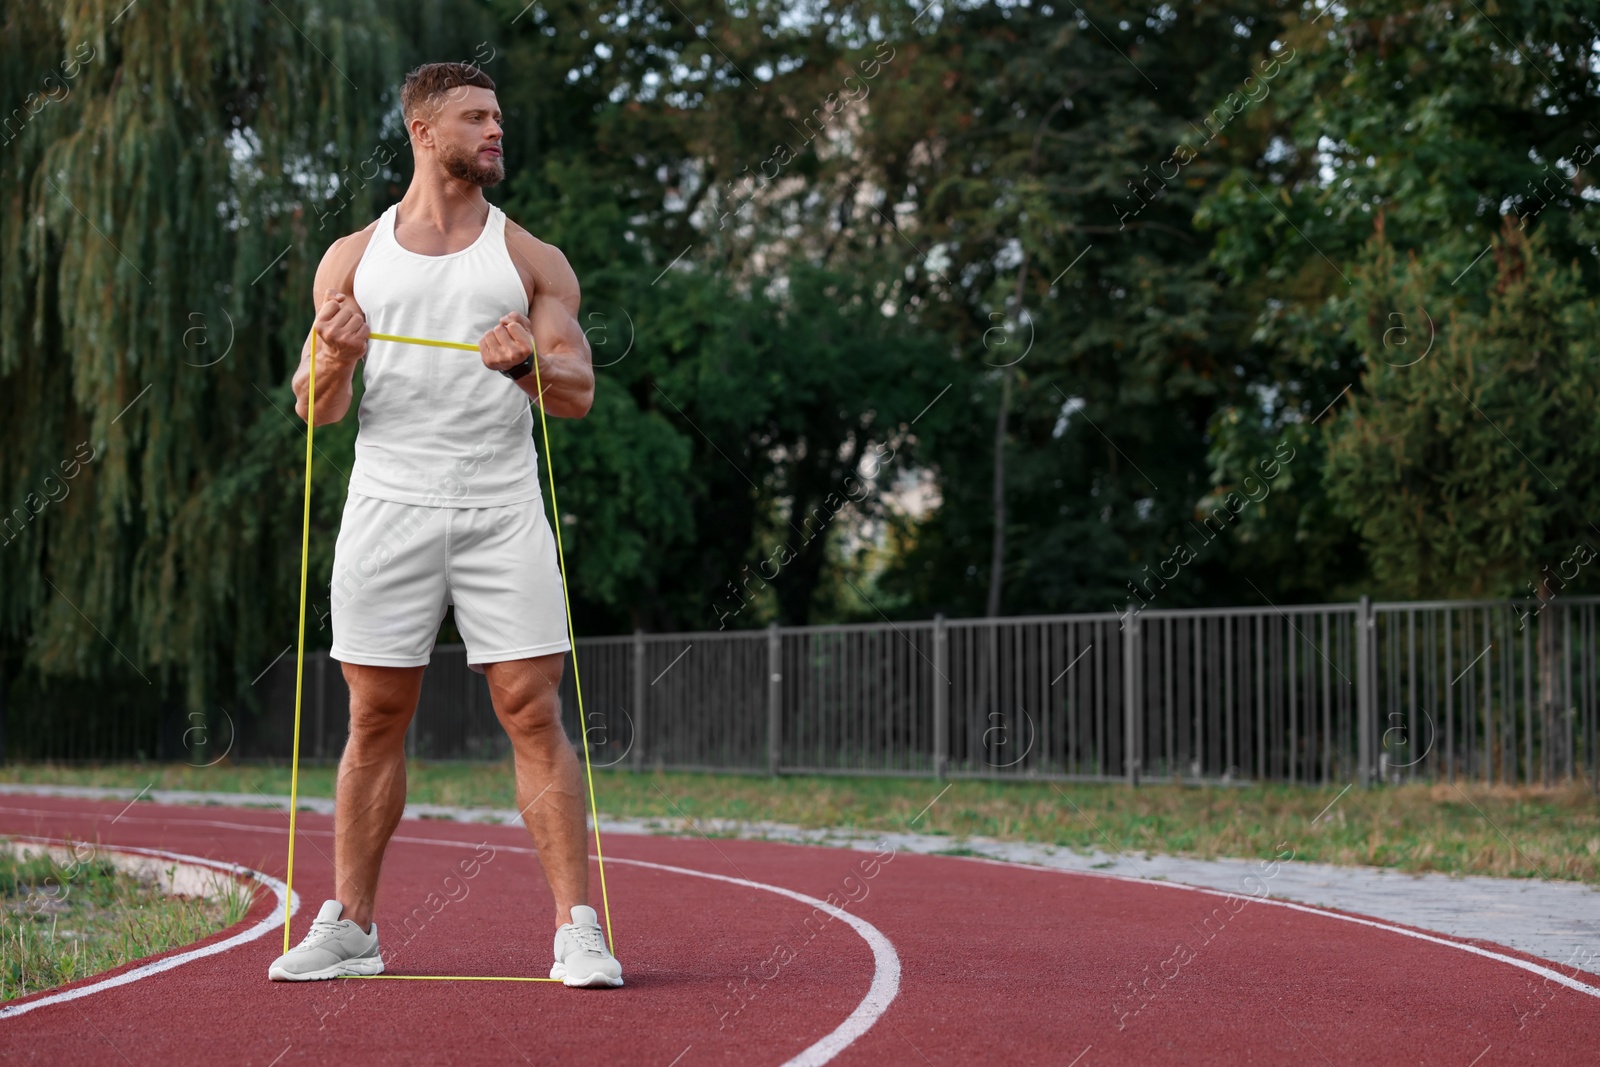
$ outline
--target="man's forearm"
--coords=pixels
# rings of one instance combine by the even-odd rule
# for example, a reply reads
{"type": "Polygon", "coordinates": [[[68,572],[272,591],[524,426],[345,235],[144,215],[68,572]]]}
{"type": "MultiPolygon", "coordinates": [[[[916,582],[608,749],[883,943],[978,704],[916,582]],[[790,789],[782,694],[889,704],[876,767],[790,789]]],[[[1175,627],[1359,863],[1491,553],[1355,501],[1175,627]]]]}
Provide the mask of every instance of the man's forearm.
{"type": "MultiPolygon", "coordinates": [[[[316,406],[315,426],[320,426],[339,421],[348,412],[353,396],[353,377],[356,361],[331,358],[319,351],[317,355],[316,406]]],[[[296,398],[296,412],[303,421],[307,417],[310,377],[308,364],[298,369],[293,381],[293,387],[296,398]]]]}
{"type": "Polygon", "coordinates": [[[593,400],[594,380],[592,368],[587,360],[578,354],[557,350],[539,357],[537,374],[531,373],[517,380],[517,384],[532,398],[541,402],[540,390],[543,389],[542,404],[547,414],[555,417],[582,418],[589,412],[593,400]]]}

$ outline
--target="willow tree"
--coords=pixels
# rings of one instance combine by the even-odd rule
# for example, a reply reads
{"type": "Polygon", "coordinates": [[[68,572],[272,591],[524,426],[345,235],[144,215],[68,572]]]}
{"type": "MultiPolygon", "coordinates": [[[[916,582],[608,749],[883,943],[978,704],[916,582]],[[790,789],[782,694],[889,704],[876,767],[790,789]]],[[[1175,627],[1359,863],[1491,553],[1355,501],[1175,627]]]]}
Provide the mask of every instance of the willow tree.
{"type": "MultiPolygon", "coordinates": [[[[308,321],[312,271],[332,239],[371,218],[374,199],[408,159],[394,100],[417,33],[466,39],[482,4],[429,2],[397,13],[372,0],[258,3],[239,0],[50,3],[6,5],[0,74],[6,106],[18,105],[0,133],[5,211],[0,213],[0,494],[8,525],[0,536],[0,633],[8,674],[114,680],[182,697],[194,709],[255,677],[294,635],[303,437],[285,382],[308,321]]],[[[341,427],[322,444],[317,565],[325,570],[353,427],[341,427]]]]}

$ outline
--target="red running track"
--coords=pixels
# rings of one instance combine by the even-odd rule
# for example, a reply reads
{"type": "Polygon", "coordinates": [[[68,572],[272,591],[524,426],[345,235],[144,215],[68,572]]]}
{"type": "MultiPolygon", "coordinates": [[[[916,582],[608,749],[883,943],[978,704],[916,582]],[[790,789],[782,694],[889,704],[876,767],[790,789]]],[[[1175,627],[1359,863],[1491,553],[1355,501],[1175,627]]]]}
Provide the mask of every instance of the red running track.
{"type": "MultiPolygon", "coordinates": [[[[956,858],[721,840],[612,835],[604,839],[615,944],[628,984],[620,990],[570,990],[556,984],[363,980],[271,984],[266,965],[282,948],[282,928],[149,975],[149,960],[111,974],[141,976],[67,1000],[60,993],[96,987],[106,975],[11,1003],[0,1011],[0,1061],[35,1064],[635,1064],[686,1067],[708,1064],[1045,1064],[1076,1067],[1122,1064],[1593,1064],[1600,1061],[1600,981],[1503,948],[1484,946],[1525,966],[1312,909],[1241,900],[1183,887],[956,858]],[[841,901],[847,917],[834,918],[793,895],[841,901]]],[[[552,907],[526,834],[517,827],[406,820],[387,851],[377,918],[390,974],[548,974],[552,907]]],[[[0,833],[170,851],[239,865],[282,879],[288,816],[268,810],[135,805],[13,795],[0,799],[0,833]]],[[[303,812],[297,819],[295,940],[331,887],[331,819],[303,812]]],[[[265,891],[242,924],[199,944],[213,947],[274,922],[282,907],[265,891]]]]}

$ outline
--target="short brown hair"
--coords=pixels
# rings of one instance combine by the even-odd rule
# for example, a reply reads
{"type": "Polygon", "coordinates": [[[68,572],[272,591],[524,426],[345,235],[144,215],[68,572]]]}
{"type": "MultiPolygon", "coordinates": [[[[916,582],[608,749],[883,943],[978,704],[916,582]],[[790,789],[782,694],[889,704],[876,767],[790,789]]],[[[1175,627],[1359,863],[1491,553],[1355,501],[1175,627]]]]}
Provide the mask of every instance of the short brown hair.
{"type": "Polygon", "coordinates": [[[494,81],[476,65],[467,63],[446,62],[422,64],[406,75],[401,94],[402,115],[408,125],[419,106],[430,102],[452,89],[467,86],[495,89],[494,81]]]}

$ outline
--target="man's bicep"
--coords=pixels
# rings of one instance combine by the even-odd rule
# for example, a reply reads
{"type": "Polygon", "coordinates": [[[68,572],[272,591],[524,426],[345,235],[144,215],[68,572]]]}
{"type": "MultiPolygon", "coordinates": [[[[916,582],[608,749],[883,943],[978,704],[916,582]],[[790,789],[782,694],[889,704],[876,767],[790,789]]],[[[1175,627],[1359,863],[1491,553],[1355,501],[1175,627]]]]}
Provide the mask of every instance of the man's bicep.
{"type": "Polygon", "coordinates": [[[362,310],[354,299],[354,275],[376,228],[376,221],[364,229],[335,240],[325,252],[316,270],[312,288],[313,308],[320,311],[330,292],[343,293],[358,312],[362,310]]]}
{"type": "Polygon", "coordinates": [[[552,247],[541,272],[546,281],[544,285],[536,285],[530,318],[533,323],[535,342],[543,352],[559,346],[587,359],[589,355],[587,342],[578,320],[581,297],[577,277],[563,255],[552,247]]]}
{"type": "Polygon", "coordinates": [[[303,340],[297,371],[297,376],[305,373],[310,361],[316,314],[320,312],[328,292],[344,292],[349,283],[346,276],[350,274],[347,250],[349,238],[339,238],[333,242],[325,252],[316,270],[312,287],[313,321],[303,340]]]}
{"type": "Polygon", "coordinates": [[[563,253],[553,246],[547,246],[540,278],[541,283],[536,290],[536,297],[541,296],[557,303],[566,310],[569,316],[575,320],[579,311],[581,296],[578,278],[563,253]]]}
{"type": "Polygon", "coordinates": [[[587,340],[577,319],[564,302],[553,296],[536,296],[533,312],[530,317],[536,351],[545,354],[563,353],[588,360],[590,356],[587,340]]]}
{"type": "Polygon", "coordinates": [[[311,296],[314,313],[319,311],[325,298],[324,294],[331,288],[336,288],[336,271],[342,239],[335,241],[325,252],[317,267],[313,281],[311,296]]]}

